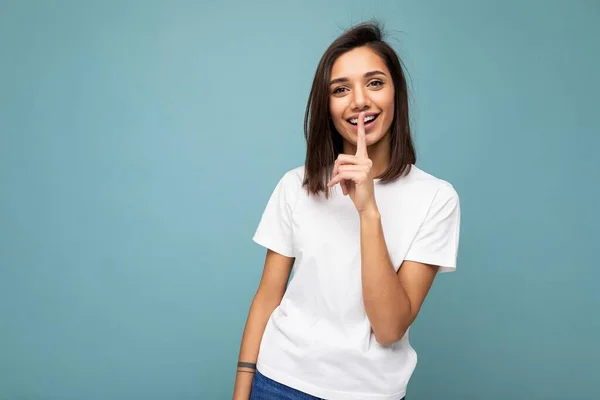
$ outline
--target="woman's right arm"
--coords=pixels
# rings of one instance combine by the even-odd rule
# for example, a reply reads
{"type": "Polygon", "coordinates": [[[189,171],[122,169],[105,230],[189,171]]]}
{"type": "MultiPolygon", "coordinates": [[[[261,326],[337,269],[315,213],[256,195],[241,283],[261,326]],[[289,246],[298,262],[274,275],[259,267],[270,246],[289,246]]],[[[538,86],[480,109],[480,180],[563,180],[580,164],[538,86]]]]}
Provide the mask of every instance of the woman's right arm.
{"type": "MultiPolygon", "coordinates": [[[[261,340],[267,323],[272,313],[280,303],[285,292],[295,258],[290,258],[267,249],[264,268],[260,283],[251,305],[242,338],[239,356],[239,362],[256,364],[261,340]]],[[[255,371],[251,368],[238,368],[234,387],[233,400],[248,400],[250,395],[252,382],[255,371]]]]}

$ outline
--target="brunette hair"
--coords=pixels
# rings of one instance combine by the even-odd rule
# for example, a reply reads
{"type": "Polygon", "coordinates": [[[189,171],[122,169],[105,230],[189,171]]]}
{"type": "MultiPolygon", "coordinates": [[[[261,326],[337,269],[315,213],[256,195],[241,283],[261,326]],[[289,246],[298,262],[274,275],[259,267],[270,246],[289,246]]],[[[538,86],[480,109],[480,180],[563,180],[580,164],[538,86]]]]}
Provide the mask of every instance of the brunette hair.
{"type": "Polygon", "coordinates": [[[307,144],[303,185],[310,194],[318,194],[323,191],[328,198],[329,194],[327,183],[331,178],[333,164],[342,150],[343,143],[341,135],[337,132],[330,117],[329,108],[331,70],[334,63],[341,55],[357,47],[367,46],[382,58],[391,74],[394,87],[394,114],[390,130],[390,161],[387,170],[378,177],[382,183],[390,182],[409,172],[411,165],[416,163],[416,155],[411,134],[409,118],[409,105],[407,85],[401,61],[391,46],[383,40],[382,28],[378,22],[367,22],[355,26],[347,30],[330,45],[321,58],[314,77],[305,113],[304,124],[304,134],[307,144]]]}

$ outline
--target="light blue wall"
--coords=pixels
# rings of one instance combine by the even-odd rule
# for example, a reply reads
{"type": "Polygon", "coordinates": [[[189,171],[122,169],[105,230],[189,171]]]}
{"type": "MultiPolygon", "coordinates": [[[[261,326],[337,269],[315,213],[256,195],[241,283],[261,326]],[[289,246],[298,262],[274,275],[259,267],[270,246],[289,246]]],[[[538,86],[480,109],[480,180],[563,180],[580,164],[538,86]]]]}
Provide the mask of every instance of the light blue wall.
{"type": "Polygon", "coordinates": [[[343,27],[375,16],[384,22],[413,79],[413,115],[421,168],[454,183],[461,196],[463,215],[458,273],[440,276],[411,334],[420,360],[409,389],[410,400],[599,399],[600,317],[598,252],[600,235],[599,201],[600,187],[598,97],[600,90],[600,4],[596,1],[315,1],[30,1],[2,0],[0,4],[0,400],[230,399],[239,343],[249,303],[260,277],[264,252],[250,241],[267,198],[282,173],[303,162],[302,118],[311,80],[320,54],[343,27]]]}

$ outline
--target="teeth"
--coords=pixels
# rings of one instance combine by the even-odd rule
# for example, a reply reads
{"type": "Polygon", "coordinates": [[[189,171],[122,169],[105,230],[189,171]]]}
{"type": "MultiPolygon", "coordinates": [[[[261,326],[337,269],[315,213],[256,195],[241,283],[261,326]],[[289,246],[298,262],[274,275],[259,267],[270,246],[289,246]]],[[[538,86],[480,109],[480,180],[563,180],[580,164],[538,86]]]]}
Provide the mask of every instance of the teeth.
{"type": "MultiPolygon", "coordinates": [[[[367,116],[364,118],[364,122],[366,123],[369,122],[374,119],[375,119],[375,116],[367,116]]],[[[349,121],[353,124],[357,124],[358,122],[358,118],[353,118],[349,121]]]]}

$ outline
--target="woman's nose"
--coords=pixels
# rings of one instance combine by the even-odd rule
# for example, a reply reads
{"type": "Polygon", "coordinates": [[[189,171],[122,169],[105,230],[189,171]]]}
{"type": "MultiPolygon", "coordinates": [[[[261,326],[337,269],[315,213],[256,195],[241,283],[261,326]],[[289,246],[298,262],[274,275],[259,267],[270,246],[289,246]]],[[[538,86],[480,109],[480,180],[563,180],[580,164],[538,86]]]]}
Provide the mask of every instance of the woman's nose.
{"type": "Polygon", "coordinates": [[[361,110],[365,109],[368,105],[368,96],[361,87],[353,91],[353,102],[352,106],[354,109],[361,110]]]}

